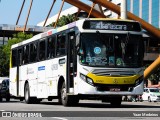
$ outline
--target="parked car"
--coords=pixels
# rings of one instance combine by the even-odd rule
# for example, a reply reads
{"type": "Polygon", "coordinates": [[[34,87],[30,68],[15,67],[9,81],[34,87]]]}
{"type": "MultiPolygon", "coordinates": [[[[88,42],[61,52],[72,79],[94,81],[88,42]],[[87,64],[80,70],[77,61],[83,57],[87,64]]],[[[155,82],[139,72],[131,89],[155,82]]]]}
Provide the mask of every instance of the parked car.
{"type": "Polygon", "coordinates": [[[4,99],[5,97],[6,101],[10,101],[10,97],[9,86],[9,79],[5,78],[7,79],[2,80],[2,83],[0,83],[0,100],[1,102],[3,97],[4,99]]]}
{"type": "Polygon", "coordinates": [[[155,102],[160,101],[160,93],[158,88],[144,88],[144,92],[143,93],[142,98],[144,101],[147,100],[150,102],[154,101],[155,102]]]}

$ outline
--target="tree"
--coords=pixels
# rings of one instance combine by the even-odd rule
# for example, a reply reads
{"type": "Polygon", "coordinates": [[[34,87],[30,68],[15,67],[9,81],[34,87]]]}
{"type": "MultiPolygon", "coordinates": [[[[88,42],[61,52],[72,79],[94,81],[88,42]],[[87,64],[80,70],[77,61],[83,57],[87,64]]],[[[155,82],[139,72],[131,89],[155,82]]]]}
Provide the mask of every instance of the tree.
{"type": "Polygon", "coordinates": [[[154,84],[158,84],[158,83],[160,80],[160,68],[159,68],[151,74],[149,78],[150,81],[154,84]]]}
{"type": "Polygon", "coordinates": [[[0,76],[8,76],[9,74],[9,63],[10,59],[11,47],[12,45],[23,41],[24,40],[31,38],[33,36],[32,34],[28,34],[21,32],[17,34],[14,34],[12,39],[9,39],[7,44],[1,47],[0,48],[0,76]]]}
{"type": "MultiPolygon", "coordinates": [[[[159,68],[153,72],[148,78],[148,79],[151,83],[153,85],[158,84],[159,81],[160,83],[160,68],[159,68]]],[[[146,68],[150,65],[148,64],[144,67],[146,68]]],[[[148,86],[147,80],[146,82],[147,86],[148,86]]]]}
{"type": "MultiPolygon", "coordinates": [[[[68,14],[67,16],[63,15],[62,18],[61,16],[57,23],[57,27],[60,27],[73,22],[79,19],[74,16],[76,15],[72,15],[68,14]]],[[[53,27],[55,23],[54,21],[52,24],[48,25],[48,27],[53,27]]]]}

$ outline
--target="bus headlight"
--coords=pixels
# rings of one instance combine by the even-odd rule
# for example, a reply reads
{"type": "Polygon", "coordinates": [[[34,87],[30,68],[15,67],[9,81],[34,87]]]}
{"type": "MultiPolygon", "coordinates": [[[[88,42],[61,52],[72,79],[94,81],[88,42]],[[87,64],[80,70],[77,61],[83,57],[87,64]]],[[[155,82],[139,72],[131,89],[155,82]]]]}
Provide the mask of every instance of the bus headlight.
{"type": "Polygon", "coordinates": [[[86,76],[80,73],[80,78],[85,81],[86,81],[86,76]]]}
{"type": "Polygon", "coordinates": [[[94,86],[94,83],[92,79],[80,73],[80,78],[89,84],[93,86],[94,86]]]}
{"type": "Polygon", "coordinates": [[[93,85],[93,80],[92,79],[87,77],[87,78],[86,82],[93,86],[94,84],[93,85]]]}

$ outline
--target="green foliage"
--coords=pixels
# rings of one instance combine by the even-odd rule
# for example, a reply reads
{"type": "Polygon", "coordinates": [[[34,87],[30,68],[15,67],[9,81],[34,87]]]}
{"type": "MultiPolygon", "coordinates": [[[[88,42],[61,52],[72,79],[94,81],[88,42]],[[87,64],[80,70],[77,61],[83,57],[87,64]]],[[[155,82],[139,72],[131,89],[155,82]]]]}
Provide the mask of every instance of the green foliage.
{"type": "Polygon", "coordinates": [[[150,80],[157,84],[160,80],[160,68],[157,69],[157,70],[153,72],[149,78],[149,80],[150,80]]]}
{"type": "MultiPolygon", "coordinates": [[[[74,16],[76,15],[72,15],[68,14],[69,15],[65,16],[64,15],[59,19],[57,23],[57,27],[60,27],[73,22],[77,20],[79,20],[74,16]]],[[[51,23],[53,24],[48,25],[48,27],[53,27],[55,23],[51,23]]]]}
{"type": "MultiPolygon", "coordinates": [[[[160,80],[160,68],[159,68],[153,72],[149,77],[148,80],[149,80],[154,84],[158,84],[158,83],[160,80]]],[[[150,65],[146,65],[145,68],[146,68],[150,65]]]]}
{"type": "Polygon", "coordinates": [[[9,65],[6,64],[7,62],[6,54],[3,52],[3,47],[0,47],[0,76],[8,76],[8,73],[9,65]],[[6,70],[7,68],[7,72],[6,70]]]}
{"type": "Polygon", "coordinates": [[[17,34],[15,34],[14,33],[13,38],[8,40],[8,43],[0,48],[0,76],[8,76],[9,74],[9,62],[10,58],[11,48],[12,45],[23,41],[24,40],[31,38],[33,35],[31,34],[26,34],[22,32],[21,32],[17,34]]]}

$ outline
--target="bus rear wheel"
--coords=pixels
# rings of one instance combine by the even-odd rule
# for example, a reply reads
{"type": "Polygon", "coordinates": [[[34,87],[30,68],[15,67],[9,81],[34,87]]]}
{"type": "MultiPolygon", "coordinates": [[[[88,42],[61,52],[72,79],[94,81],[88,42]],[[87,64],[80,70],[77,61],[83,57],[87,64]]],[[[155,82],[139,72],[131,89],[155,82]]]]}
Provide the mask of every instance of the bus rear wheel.
{"type": "Polygon", "coordinates": [[[9,102],[10,100],[10,95],[6,95],[6,101],[9,102]]]}
{"type": "Polygon", "coordinates": [[[24,96],[25,97],[25,101],[27,104],[31,104],[32,102],[30,95],[29,84],[27,83],[25,87],[24,96]]]}
{"type": "Polygon", "coordinates": [[[76,105],[79,101],[78,97],[69,95],[67,95],[65,84],[64,82],[61,89],[61,96],[60,100],[61,98],[60,102],[61,100],[62,105],[67,106],[71,106],[76,105]]]}

